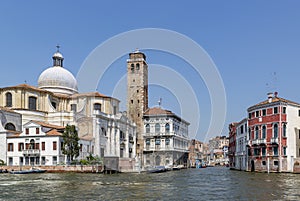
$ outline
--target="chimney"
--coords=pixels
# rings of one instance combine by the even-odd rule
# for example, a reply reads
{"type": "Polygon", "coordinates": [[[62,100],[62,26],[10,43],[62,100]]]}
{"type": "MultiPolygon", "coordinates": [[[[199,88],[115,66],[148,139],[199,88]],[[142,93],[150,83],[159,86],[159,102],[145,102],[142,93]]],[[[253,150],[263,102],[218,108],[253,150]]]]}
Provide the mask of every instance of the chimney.
{"type": "Polygon", "coordinates": [[[274,93],[270,92],[266,95],[268,95],[268,102],[271,103],[272,102],[273,94],[274,93]]]}

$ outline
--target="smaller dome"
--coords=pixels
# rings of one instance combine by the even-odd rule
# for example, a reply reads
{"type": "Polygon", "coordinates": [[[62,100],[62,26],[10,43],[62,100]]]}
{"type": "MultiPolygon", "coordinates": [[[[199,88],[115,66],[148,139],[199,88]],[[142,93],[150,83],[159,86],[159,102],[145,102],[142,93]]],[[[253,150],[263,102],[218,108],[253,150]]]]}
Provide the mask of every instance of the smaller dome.
{"type": "Polygon", "coordinates": [[[53,58],[57,58],[64,59],[63,55],[58,51],[54,53],[52,57],[53,58]]]}

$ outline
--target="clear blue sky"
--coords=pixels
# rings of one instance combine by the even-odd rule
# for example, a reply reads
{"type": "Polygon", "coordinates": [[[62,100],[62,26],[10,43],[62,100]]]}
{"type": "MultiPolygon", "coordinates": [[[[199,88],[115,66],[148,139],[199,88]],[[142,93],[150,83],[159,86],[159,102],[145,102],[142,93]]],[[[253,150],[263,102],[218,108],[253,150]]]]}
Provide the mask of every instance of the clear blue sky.
{"type": "MultiPolygon", "coordinates": [[[[76,76],[83,62],[93,49],[106,40],[117,34],[135,29],[146,28],[160,28],[172,30],[190,37],[206,50],[216,65],[224,82],[227,98],[227,113],[226,120],[222,134],[227,135],[228,122],[238,121],[247,116],[246,109],[250,106],[266,98],[267,91],[278,91],[280,96],[300,103],[300,98],[297,80],[300,74],[300,1],[177,1],[113,1],[30,1],[0,1],[0,23],[1,27],[0,48],[0,64],[1,72],[0,87],[16,85],[24,82],[36,86],[39,74],[53,63],[51,57],[55,50],[55,46],[59,43],[65,59],[64,66],[76,76]]],[[[198,136],[205,132],[208,126],[210,113],[210,103],[209,94],[204,83],[198,80],[194,80],[193,73],[185,73],[184,64],[179,60],[167,54],[153,51],[147,51],[148,62],[170,66],[178,71],[193,85],[198,84],[196,92],[199,99],[201,114],[200,130],[198,136]]],[[[163,97],[163,107],[178,113],[178,104],[172,95],[158,87],[152,86],[150,90],[150,106],[156,105],[159,97],[163,97]]],[[[123,57],[112,68],[118,76],[126,71],[126,56],[123,57]],[[117,73],[119,67],[121,73],[117,73]]],[[[108,95],[112,93],[110,88],[100,84],[98,88],[101,92],[108,95]]],[[[108,83],[114,81],[118,81],[119,76],[108,79],[108,83]]],[[[125,105],[120,108],[125,110],[125,105]]]]}

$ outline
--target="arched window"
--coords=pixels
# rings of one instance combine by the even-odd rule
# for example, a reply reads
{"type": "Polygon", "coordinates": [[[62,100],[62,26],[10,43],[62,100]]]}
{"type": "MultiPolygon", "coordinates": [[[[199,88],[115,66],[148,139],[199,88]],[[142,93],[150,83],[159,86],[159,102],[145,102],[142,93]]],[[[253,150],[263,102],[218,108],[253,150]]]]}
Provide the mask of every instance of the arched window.
{"type": "Polygon", "coordinates": [[[131,72],[134,73],[134,64],[131,64],[131,72]]]}
{"type": "Polygon", "coordinates": [[[273,137],[276,138],[278,137],[278,125],[276,124],[274,124],[273,129],[273,137]]]}
{"type": "Polygon", "coordinates": [[[148,124],[146,124],[146,133],[150,133],[150,125],[148,124]]]}
{"type": "Polygon", "coordinates": [[[264,124],[262,127],[262,139],[265,139],[266,137],[266,126],[264,124]]]}
{"type": "Polygon", "coordinates": [[[106,136],[106,131],[104,127],[101,127],[101,129],[102,135],[106,136]]]}
{"type": "Polygon", "coordinates": [[[161,124],[157,123],[155,125],[155,133],[159,133],[160,131],[160,125],[161,124]]]}
{"type": "Polygon", "coordinates": [[[255,128],[255,139],[258,139],[259,137],[259,127],[257,125],[255,128]]]}
{"type": "Polygon", "coordinates": [[[165,128],[165,132],[168,133],[170,132],[170,127],[169,123],[166,123],[165,128]]]}
{"type": "Polygon", "coordinates": [[[94,106],[94,110],[101,111],[101,104],[99,103],[95,103],[94,106]]]}
{"type": "Polygon", "coordinates": [[[37,109],[36,106],[37,98],[32,96],[29,97],[29,102],[28,106],[29,110],[36,110],[37,109]]]}
{"type": "Polygon", "coordinates": [[[136,65],[136,70],[139,70],[140,68],[140,64],[138,62],[136,65]]]}
{"type": "Polygon", "coordinates": [[[7,123],[5,126],[6,131],[7,130],[10,130],[15,131],[16,130],[15,125],[11,123],[7,123]]]}
{"type": "Polygon", "coordinates": [[[285,138],[286,136],[286,124],[283,124],[283,134],[282,134],[285,138]]]}
{"type": "Polygon", "coordinates": [[[6,95],[6,107],[12,107],[12,94],[9,92],[8,92],[4,95],[6,95]]]}

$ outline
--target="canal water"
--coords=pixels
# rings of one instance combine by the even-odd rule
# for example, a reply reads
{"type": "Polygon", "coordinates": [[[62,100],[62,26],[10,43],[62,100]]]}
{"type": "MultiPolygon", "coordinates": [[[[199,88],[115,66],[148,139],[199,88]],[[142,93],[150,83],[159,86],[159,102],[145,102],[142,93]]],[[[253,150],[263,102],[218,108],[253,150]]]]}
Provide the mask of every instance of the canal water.
{"type": "Polygon", "coordinates": [[[163,173],[119,174],[110,175],[96,174],[72,173],[51,173],[22,175],[0,174],[0,200],[103,200],[300,200],[300,174],[253,173],[240,171],[234,171],[224,167],[212,167],[200,169],[186,169],[178,171],[171,171],[163,173]]]}

